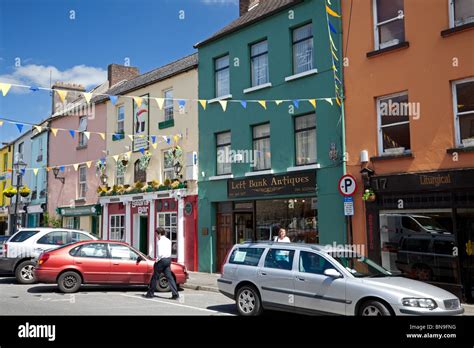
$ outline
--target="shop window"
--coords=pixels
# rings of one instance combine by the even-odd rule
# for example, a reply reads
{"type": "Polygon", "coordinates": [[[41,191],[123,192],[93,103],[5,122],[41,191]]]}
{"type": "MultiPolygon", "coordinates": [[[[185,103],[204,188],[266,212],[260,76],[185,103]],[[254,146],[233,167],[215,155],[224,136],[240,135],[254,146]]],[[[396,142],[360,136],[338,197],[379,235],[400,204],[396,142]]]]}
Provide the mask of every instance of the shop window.
{"type": "Polygon", "coordinates": [[[225,132],[216,134],[216,157],[217,167],[216,174],[219,175],[231,174],[232,171],[231,166],[230,156],[231,146],[231,132],[225,132]]]}
{"type": "Polygon", "coordinates": [[[296,165],[305,165],[312,164],[316,163],[316,118],[315,114],[310,114],[308,115],[300,116],[295,118],[295,136],[296,158],[296,165]]]}
{"type": "Polygon", "coordinates": [[[375,50],[382,49],[399,44],[405,41],[404,16],[404,0],[373,0],[374,22],[374,28],[375,50]]]}
{"type": "Polygon", "coordinates": [[[63,227],[66,228],[71,229],[75,229],[79,228],[79,218],[77,217],[64,217],[63,220],[63,227]]]}
{"type": "Polygon", "coordinates": [[[222,97],[230,94],[230,74],[229,55],[227,55],[214,60],[215,69],[215,85],[216,97],[222,97]]]}
{"type": "Polygon", "coordinates": [[[259,125],[253,127],[253,149],[256,157],[256,161],[254,169],[256,171],[271,169],[271,160],[270,137],[270,123],[259,125]]]}
{"type": "Polygon", "coordinates": [[[402,226],[410,231],[419,232],[421,232],[421,228],[419,224],[412,218],[408,216],[403,216],[402,219],[402,226]]]}
{"type": "Polygon", "coordinates": [[[290,270],[292,269],[294,254],[294,250],[276,249],[270,249],[267,253],[265,259],[264,268],[272,268],[286,270],[290,270]]]}
{"type": "Polygon", "coordinates": [[[172,247],[172,257],[177,257],[177,213],[173,212],[164,212],[162,213],[158,213],[157,216],[158,227],[164,228],[166,232],[167,237],[170,239],[172,247]]]}
{"type": "Polygon", "coordinates": [[[265,249],[263,248],[236,248],[232,253],[229,259],[229,263],[233,264],[237,264],[251,266],[257,266],[262,255],[265,249]]]}
{"type": "Polygon", "coordinates": [[[292,33],[293,57],[293,73],[297,74],[312,70],[313,68],[313,48],[314,44],[313,41],[313,37],[312,24],[310,23],[298,28],[294,29],[292,33]]]}
{"type": "Polygon", "coordinates": [[[405,92],[377,98],[377,107],[379,130],[379,137],[378,141],[380,154],[402,154],[410,150],[410,127],[409,123],[410,107],[408,100],[408,94],[405,92]]]}
{"type": "Polygon", "coordinates": [[[310,252],[300,251],[299,264],[299,272],[306,273],[318,274],[323,275],[325,270],[330,269],[335,267],[323,257],[315,253],[310,252]]]}
{"type": "Polygon", "coordinates": [[[269,82],[269,76],[268,53],[268,42],[269,41],[265,40],[258,43],[251,45],[251,60],[252,82],[252,86],[259,86],[265,84],[269,82]]]}
{"type": "Polygon", "coordinates": [[[474,146],[474,78],[453,82],[453,99],[455,119],[456,135],[456,141],[458,146],[474,146]]]}
{"type": "Polygon", "coordinates": [[[474,22],[474,6],[472,0],[449,0],[450,12],[450,27],[455,27],[463,25],[474,22]]]}
{"type": "Polygon", "coordinates": [[[125,215],[111,215],[110,218],[110,240],[114,240],[123,241],[125,240],[125,215]]]}

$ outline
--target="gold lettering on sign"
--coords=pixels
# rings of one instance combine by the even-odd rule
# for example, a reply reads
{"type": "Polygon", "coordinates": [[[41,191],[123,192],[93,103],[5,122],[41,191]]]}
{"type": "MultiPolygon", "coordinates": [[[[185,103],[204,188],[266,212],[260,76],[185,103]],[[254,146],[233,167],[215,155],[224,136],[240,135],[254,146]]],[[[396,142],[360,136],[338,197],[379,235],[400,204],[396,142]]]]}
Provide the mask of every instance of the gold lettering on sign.
{"type": "Polygon", "coordinates": [[[451,184],[451,176],[452,175],[449,174],[445,175],[438,175],[434,176],[426,175],[420,175],[420,184],[423,185],[433,185],[436,187],[446,184],[451,184]]]}

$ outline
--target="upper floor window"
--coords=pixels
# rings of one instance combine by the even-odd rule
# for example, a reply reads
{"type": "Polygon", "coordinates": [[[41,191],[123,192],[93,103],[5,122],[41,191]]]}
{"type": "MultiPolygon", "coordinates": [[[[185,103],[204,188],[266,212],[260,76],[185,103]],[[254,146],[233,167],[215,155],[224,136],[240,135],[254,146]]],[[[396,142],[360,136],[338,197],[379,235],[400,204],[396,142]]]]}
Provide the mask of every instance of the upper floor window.
{"type": "Polygon", "coordinates": [[[230,72],[229,59],[229,55],[219,58],[215,59],[215,83],[216,97],[220,97],[225,96],[230,94],[230,72]]]}
{"type": "Polygon", "coordinates": [[[6,172],[8,168],[8,153],[6,153],[4,154],[3,163],[3,171],[6,172]]]}
{"type": "Polygon", "coordinates": [[[474,146],[474,78],[457,81],[453,82],[453,100],[454,108],[457,145],[469,146],[474,146]]]}
{"type": "Polygon", "coordinates": [[[374,29],[375,49],[377,50],[396,45],[405,41],[404,18],[404,0],[373,0],[374,22],[374,29]]]}
{"type": "Polygon", "coordinates": [[[173,180],[176,178],[174,165],[173,160],[172,149],[164,151],[163,174],[163,181],[167,180],[165,179],[173,180]]]}
{"type": "Polygon", "coordinates": [[[271,160],[270,137],[270,123],[259,125],[253,127],[253,148],[255,156],[256,161],[254,171],[271,169],[271,160]]]}
{"type": "Polygon", "coordinates": [[[135,161],[134,166],[134,182],[140,182],[144,183],[147,181],[146,178],[147,177],[146,173],[146,169],[142,169],[140,166],[140,161],[139,159],[135,161]]]}
{"type": "Polygon", "coordinates": [[[405,92],[395,94],[378,98],[377,99],[377,107],[379,130],[379,135],[378,142],[380,154],[401,154],[409,150],[410,150],[410,133],[409,118],[411,110],[411,106],[408,102],[408,94],[405,92]]]}
{"type": "Polygon", "coordinates": [[[78,169],[79,174],[78,177],[78,198],[84,198],[86,197],[87,189],[87,168],[85,165],[81,165],[78,169]]]}
{"type": "Polygon", "coordinates": [[[116,133],[124,133],[124,126],[125,116],[124,105],[121,105],[117,107],[117,124],[116,129],[117,129],[116,133]]]}
{"type": "Polygon", "coordinates": [[[116,181],[116,185],[124,185],[124,169],[122,167],[118,166],[116,166],[116,176],[115,174],[116,181]]]}
{"type": "Polygon", "coordinates": [[[267,40],[260,42],[255,44],[251,46],[251,60],[252,82],[252,86],[259,86],[269,82],[269,76],[268,53],[268,44],[267,40]]]}
{"type": "Polygon", "coordinates": [[[231,132],[224,132],[216,135],[216,141],[217,169],[216,171],[217,175],[221,175],[230,174],[231,172],[230,149],[231,151],[231,132]]]}
{"type": "Polygon", "coordinates": [[[43,140],[42,138],[38,138],[38,152],[37,161],[39,162],[43,160],[43,149],[44,151],[43,144],[43,140]]]}
{"type": "Polygon", "coordinates": [[[78,131],[79,133],[79,143],[78,145],[82,147],[86,146],[88,140],[84,133],[85,132],[87,131],[87,118],[85,115],[84,117],[80,117],[79,123],[79,127],[78,131]]]}
{"type": "Polygon", "coordinates": [[[174,118],[174,110],[173,95],[173,91],[174,90],[171,89],[164,91],[164,99],[165,99],[164,103],[165,121],[170,120],[174,118]]]}
{"type": "Polygon", "coordinates": [[[313,69],[313,38],[312,25],[311,23],[295,29],[294,29],[292,34],[293,48],[293,73],[296,74],[302,73],[313,69]]]}
{"type": "Polygon", "coordinates": [[[295,137],[296,159],[296,165],[305,165],[312,164],[316,163],[316,119],[315,114],[308,114],[310,115],[299,116],[295,118],[295,137]]]}
{"type": "Polygon", "coordinates": [[[19,144],[18,147],[18,152],[21,156],[22,157],[24,149],[24,142],[23,142],[19,144]]]}
{"type": "Polygon", "coordinates": [[[455,27],[474,22],[474,5],[472,0],[449,0],[450,12],[450,26],[455,27]]]}

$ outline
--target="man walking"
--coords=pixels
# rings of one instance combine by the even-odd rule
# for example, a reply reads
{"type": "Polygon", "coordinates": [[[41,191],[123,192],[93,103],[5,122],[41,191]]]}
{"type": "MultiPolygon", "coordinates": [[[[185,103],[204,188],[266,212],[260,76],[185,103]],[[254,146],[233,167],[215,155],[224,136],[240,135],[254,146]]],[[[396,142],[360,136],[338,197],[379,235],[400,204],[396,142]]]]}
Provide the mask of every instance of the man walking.
{"type": "Polygon", "coordinates": [[[179,297],[176,284],[171,272],[170,266],[171,264],[171,242],[166,236],[166,231],[161,227],[156,229],[157,236],[158,240],[157,253],[157,259],[154,265],[154,272],[147,292],[145,296],[147,298],[152,298],[154,294],[160,274],[163,273],[166,277],[170,286],[172,293],[171,299],[178,299],[179,297]]]}

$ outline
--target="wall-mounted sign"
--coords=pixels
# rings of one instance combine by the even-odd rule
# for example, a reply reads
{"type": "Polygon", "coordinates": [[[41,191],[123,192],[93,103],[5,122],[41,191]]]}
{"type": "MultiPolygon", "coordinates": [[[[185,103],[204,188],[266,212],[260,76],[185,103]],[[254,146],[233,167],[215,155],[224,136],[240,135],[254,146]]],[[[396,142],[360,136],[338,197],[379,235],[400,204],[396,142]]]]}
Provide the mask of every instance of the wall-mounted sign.
{"type": "Polygon", "coordinates": [[[148,149],[149,145],[148,141],[149,129],[149,94],[141,96],[141,105],[138,105],[134,99],[133,104],[133,133],[134,137],[133,144],[133,151],[135,152],[141,149],[148,149]]]}
{"type": "Polygon", "coordinates": [[[193,210],[193,206],[191,202],[187,202],[185,205],[184,210],[185,214],[188,216],[192,214],[193,210]]]}
{"type": "Polygon", "coordinates": [[[57,208],[57,212],[59,215],[66,216],[75,216],[96,215],[100,215],[101,213],[101,206],[99,205],[87,205],[87,206],[65,207],[57,208]]]}
{"type": "Polygon", "coordinates": [[[357,188],[357,184],[355,179],[352,175],[348,174],[346,174],[340,178],[338,185],[339,191],[343,196],[351,196],[356,192],[357,188]]]}
{"type": "Polygon", "coordinates": [[[293,194],[316,193],[316,171],[311,170],[309,171],[294,172],[282,174],[254,176],[241,179],[232,179],[228,180],[228,198],[234,198],[249,197],[270,196],[288,194],[293,194]]]}

